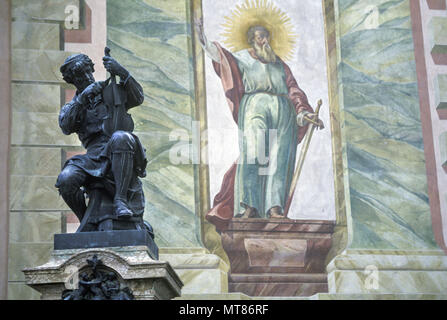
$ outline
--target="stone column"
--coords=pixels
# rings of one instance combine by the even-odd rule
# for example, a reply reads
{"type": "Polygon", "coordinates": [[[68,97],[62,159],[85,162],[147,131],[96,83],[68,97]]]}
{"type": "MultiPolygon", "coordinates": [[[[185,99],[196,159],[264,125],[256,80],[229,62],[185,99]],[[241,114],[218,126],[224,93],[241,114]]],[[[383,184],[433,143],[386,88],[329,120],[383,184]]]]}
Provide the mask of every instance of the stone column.
{"type": "Polygon", "coordinates": [[[10,30],[11,26],[10,11],[10,0],[0,0],[0,6],[2,9],[0,12],[0,28],[2,31],[0,37],[0,74],[2,86],[0,88],[0,181],[0,273],[0,299],[6,299],[7,295],[8,267],[9,215],[9,203],[8,199],[9,191],[9,158],[10,140],[11,118],[11,100],[10,71],[11,59],[10,30]]]}
{"type": "Polygon", "coordinates": [[[11,71],[11,112],[12,116],[9,178],[9,207],[10,213],[9,236],[9,250],[8,299],[37,299],[39,294],[24,284],[23,268],[42,264],[49,258],[53,245],[52,240],[53,234],[61,232],[63,211],[69,211],[54,185],[61,168],[62,155],[64,151],[80,148],[80,144],[76,136],[64,136],[58,125],[58,115],[61,105],[64,100],[63,89],[64,82],[58,69],[70,52],[63,52],[63,37],[66,15],[66,7],[70,5],[79,7],[80,0],[40,0],[36,1],[18,0],[11,0],[11,48],[12,52],[11,71]]]}
{"type": "Polygon", "coordinates": [[[447,258],[436,242],[432,228],[423,134],[409,0],[395,2],[360,0],[355,1],[335,0],[334,4],[338,78],[337,82],[340,113],[335,115],[340,121],[340,148],[334,152],[340,152],[343,171],[343,186],[338,188],[345,200],[345,216],[339,218],[346,221],[347,246],[330,262],[327,268],[330,294],[369,294],[442,294],[447,286],[447,258]]]}

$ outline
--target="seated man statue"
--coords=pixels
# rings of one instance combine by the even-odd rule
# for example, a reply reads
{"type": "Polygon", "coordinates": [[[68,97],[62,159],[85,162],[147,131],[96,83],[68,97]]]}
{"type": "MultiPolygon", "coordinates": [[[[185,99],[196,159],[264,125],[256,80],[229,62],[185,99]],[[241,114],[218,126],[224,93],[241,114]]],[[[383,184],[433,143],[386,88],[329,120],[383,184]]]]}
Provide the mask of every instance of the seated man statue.
{"type": "Polygon", "coordinates": [[[96,82],[93,76],[94,65],[88,56],[81,54],[72,55],[66,59],[60,70],[66,82],[75,86],[77,90],[73,99],[62,107],[59,117],[59,124],[64,134],[69,135],[76,132],[86,150],[86,154],[75,156],[66,161],[64,167],[57,180],[56,186],[67,204],[81,221],[87,210],[83,187],[88,190],[88,186],[99,182],[109,194],[109,199],[113,199],[113,219],[120,220],[128,220],[134,217],[142,217],[144,210],[144,196],[141,182],[137,177],[144,177],[147,162],[144,149],[137,136],[133,134],[133,121],[127,110],[142,104],[144,99],[142,88],[126,69],[113,58],[107,54],[103,59],[105,69],[112,75],[111,79],[96,82]],[[120,82],[115,84],[115,76],[119,76],[120,82]]]}

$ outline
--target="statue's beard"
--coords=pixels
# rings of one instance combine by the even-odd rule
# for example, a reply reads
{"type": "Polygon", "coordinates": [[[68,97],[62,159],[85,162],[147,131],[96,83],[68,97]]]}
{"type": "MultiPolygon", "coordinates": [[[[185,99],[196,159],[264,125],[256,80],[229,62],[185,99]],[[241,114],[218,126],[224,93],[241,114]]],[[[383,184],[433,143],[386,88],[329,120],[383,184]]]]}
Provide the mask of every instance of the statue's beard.
{"type": "Polygon", "coordinates": [[[266,63],[272,63],[276,62],[277,58],[276,54],[267,42],[264,46],[260,46],[256,43],[254,43],[253,46],[256,56],[266,63]]]}
{"type": "Polygon", "coordinates": [[[78,90],[78,91],[82,92],[83,91],[90,85],[95,82],[93,75],[83,75],[75,78],[74,84],[78,90]]]}

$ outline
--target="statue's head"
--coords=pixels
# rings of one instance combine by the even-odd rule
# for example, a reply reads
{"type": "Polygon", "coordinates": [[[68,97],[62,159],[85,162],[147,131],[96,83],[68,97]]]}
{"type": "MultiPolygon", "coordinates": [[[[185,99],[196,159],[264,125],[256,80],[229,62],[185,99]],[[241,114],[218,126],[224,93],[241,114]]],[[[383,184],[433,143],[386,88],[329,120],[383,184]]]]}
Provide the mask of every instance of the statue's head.
{"type": "Polygon", "coordinates": [[[255,52],[258,57],[266,62],[275,62],[277,58],[275,53],[270,45],[270,33],[265,27],[258,25],[250,27],[247,33],[247,42],[251,45],[255,52]]]}
{"type": "Polygon", "coordinates": [[[79,91],[83,91],[89,84],[96,82],[93,76],[94,70],[94,65],[91,59],[87,55],[83,54],[76,54],[68,57],[60,68],[63,78],[67,83],[75,85],[79,91]]]}

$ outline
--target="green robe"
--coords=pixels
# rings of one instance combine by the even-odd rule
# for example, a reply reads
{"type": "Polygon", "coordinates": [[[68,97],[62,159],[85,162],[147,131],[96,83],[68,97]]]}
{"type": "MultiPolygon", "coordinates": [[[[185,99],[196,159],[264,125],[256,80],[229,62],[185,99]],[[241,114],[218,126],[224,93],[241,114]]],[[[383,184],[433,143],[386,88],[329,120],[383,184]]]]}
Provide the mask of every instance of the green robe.
{"type": "Polygon", "coordinates": [[[284,208],[287,200],[295,165],[297,142],[297,131],[296,112],[288,96],[288,88],[286,82],[286,76],[283,64],[279,60],[275,63],[265,64],[253,58],[247,50],[243,50],[232,55],[236,60],[241,74],[245,92],[240,104],[238,120],[240,157],[237,167],[234,190],[234,216],[246,211],[241,203],[257,209],[261,217],[267,217],[268,210],[276,206],[284,208]]]}

